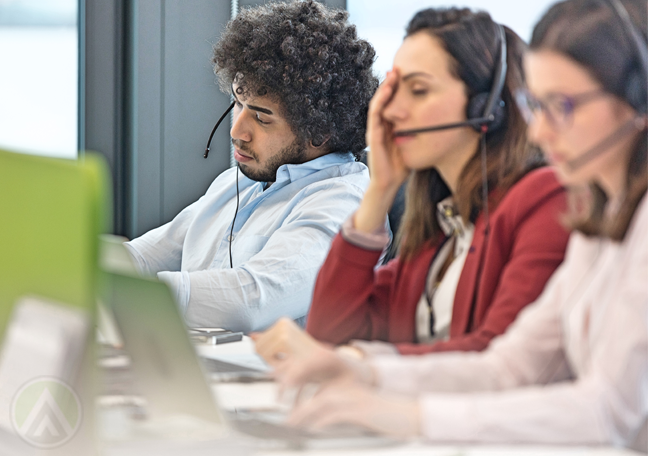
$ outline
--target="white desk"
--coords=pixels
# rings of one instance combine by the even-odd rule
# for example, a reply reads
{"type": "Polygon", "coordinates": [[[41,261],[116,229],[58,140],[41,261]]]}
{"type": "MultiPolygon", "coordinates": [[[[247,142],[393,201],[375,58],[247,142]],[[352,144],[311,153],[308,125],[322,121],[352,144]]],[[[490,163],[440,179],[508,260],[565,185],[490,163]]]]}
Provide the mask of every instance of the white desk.
{"type": "Polygon", "coordinates": [[[632,456],[636,456],[638,453],[608,448],[527,446],[453,446],[431,445],[412,443],[385,449],[373,448],[363,449],[359,448],[350,450],[340,449],[296,451],[274,450],[262,450],[256,453],[255,456],[391,456],[632,456]]]}
{"type": "MultiPolygon", "coordinates": [[[[504,446],[430,445],[423,442],[386,442],[385,439],[373,442],[367,441],[361,443],[341,441],[318,441],[308,442],[305,449],[298,450],[290,449],[286,443],[279,441],[256,440],[237,435],[222,441],[189,441],[183,442],[168,440],[161,434],[154,439],[113,441],[103,448],[102,454],[109,456],[138,456],[152,454],[157,456],[176,455],[191,456],[221,454],[249,456],[452,456],[630,456],[638,453],[618,449],[608,448],[530,446],[504,446]]],[[[287,412],[289,405],[277,402],[277,385],[271,381],[250,383],[213,383],[213,387],[221,407],[228,410],[284,408],[287,412]]],[[[254,353],[253,342],[247,337],[240,342],[217,345],[201,345],[196,348],[201,355],[229,362],[235,362],[257,367],[266,364],[254,353]]],[[[121,427],[129,426],[127,415],[117,409],[108,412],[99,421],[102,425],[112,429],[111,433],[119,433],[121,427]]]]}
{"type": "MultiPolygon", "coordinates": [[[[340,448],[297,450],[275,449],[258,449],[253,452],[255,456],[295,456],[299,455],[318,456],[626,456],[639,454],[631,451],[611,448],[530,446],[462,446],[430,445],[423,442],[394,444],[386,448],[371,447],[346,449],[340,448]]],[[[256,383],[225,383],[213,385],[221,406],[230,410],[241,408],[245,409],[252,408],[258,409],[289,406],[277,402],[277,386],[270,382],[258,382],[256,383]]],[[[241,342],[209,346],[199,346],[198,350],[201,355],[232,362],[241,362],[251,366],[264,364],[254,352],[254,347],[251,339],[245,337],[241,342]]]]}

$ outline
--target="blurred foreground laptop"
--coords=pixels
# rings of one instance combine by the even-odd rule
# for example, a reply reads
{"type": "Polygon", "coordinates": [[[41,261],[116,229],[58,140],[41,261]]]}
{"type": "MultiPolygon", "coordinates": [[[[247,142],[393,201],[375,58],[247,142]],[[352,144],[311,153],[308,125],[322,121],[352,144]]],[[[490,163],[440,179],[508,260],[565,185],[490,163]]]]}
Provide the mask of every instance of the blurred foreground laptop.
{"type": "MultiPolygon", "coordinates": [[[[99,341],[108,346],[119,347],[124,346],[119,326],[134,323],[149,327],[149,318],[140,319],[139,309],[143,307],[154,314],[158,312],[158,300],[163,299],[166,306],[175,305],[173,298],[168,293],[155,297],[150,305],[151,297],[148,293],[147,281],[137,282],[144,291],[139,294],[137,299],[131,301],[135,303],[125,307],[117,305],[121,299],[128,299],[124,289],[129,282],[122,279],[114,279],[114,274],[132,277],[142,277],[124,243],[127,239],[121,236],[105,234],[99,237],[100,255],[100,264],[102,272],[102,291],[99,306],[99,341]],[[121,323],[116,324],[117,316],[121,323]]],[[[258,356],[252,359],[238,360],[230,359],[226,360],[202,357],[202,361],[206,370],[214,380],[227,381],[266,379],[269,368],[258,356]]],[[[241,340],[241,333],[234,333],[224,330],[214,330],[192,329],[185,327],[185,331],[196,341],[212,340],[213,343],[241,340]]],[[[112,351],[117,355],[124,354],[117,351],[112,351]]],[[[111,353],[103,346],[104,352],[111,353]]],[[[160,304],[160,309],[165,307],[160,304]]]]}
{"type": "Polygon", "coordinates": [[[188,337],[182,318],[166,284],[154,280],[115,273],[111,273],[113,295],[110,301],[127,350],[131,358],[133,371],[138,389],[142,391],[147,403],[147,414],[151,419],[164,422],[174,416],[190,416],[209,424],[204,428],[223,429],[233,428],[238,431],[260,438],[285,440],[293,443],[316,439],[322,440],[343,439],[345,444],[351,439],[361,439],[363,443],[382,444],[390,440],[376,437],[356,428],[346,426],[331,432],[314,434],[281,425],[285,415],[276,410],[259,413],[248,412],[240,414],[223,411],[207,380],[206,372],[209,368],[209,361],[201,363],[188,337]]]}
{"type": "Polygon", "coordinates": [[[98,234],[105,230],[108,180],[105,164],[100,157],[87,154],[76,160],[55,159],[0,150],[0,212],[4,215],[0,230],[0,415],[0,455],[96,455],[94,436],[93,346],[92,339],[97,272],[98,234]]]}

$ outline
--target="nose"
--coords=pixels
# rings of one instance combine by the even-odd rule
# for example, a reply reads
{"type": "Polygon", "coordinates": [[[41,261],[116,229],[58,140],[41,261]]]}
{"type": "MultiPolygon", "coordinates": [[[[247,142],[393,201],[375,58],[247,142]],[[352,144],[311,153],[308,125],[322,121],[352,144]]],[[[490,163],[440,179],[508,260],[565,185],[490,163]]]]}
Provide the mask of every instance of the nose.
{"type": "Polygon", "coordinates": [[[548,119],[548,117],[544,112],[544,111],[539,110],[533,118],[528,127],[528,135],[530,140],[534,143],[540,146],[550,143],[555,138],[556,134],[555,128],[548,119]]]}
{"type": "Polygon", "coordinates": [[[252,133],[250,127],[250,122],[248,117],[250,117],[245,114],[245,110],[238,106],[235,106],[233,110],[233,117],[232,126],[230,132],[232,139],[237,140],[244,142],[250,142],[252,138],[252,133]]]}

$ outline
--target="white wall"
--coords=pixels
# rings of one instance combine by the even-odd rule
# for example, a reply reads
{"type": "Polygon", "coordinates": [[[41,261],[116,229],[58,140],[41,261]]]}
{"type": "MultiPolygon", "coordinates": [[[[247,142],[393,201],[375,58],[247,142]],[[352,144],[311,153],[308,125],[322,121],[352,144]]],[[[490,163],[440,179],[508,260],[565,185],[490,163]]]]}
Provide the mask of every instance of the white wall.
{"type": "Polygon", "coordinates": [[[456,3],[440,0],[347,0],[347,8],[350,14],[350,21],[356,25],[360,36],[373,44],[376,49],[378,57],[375,66],[376,73],[382,79],[392,65],[393,58],[403,38],[406,25],[416,12],[422,9],[432,7],[446,7],[450,6],[467,7],[478,10],[484,10],[490,13],[494,20],[506,25],[515,31],[527,42],[530,38],[533,27],[542,15],[555,0],[535,0],[531,1],[511,0],[460,0],[456,3]]]}

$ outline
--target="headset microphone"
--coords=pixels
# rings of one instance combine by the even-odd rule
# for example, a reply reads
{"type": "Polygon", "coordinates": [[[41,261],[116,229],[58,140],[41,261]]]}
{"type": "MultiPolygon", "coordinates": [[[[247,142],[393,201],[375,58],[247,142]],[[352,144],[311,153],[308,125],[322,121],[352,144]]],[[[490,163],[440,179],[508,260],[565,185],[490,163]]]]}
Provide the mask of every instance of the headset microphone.
{"type": "Polygon", "coordinates": [[[494,115],[492,114],[488,117],[481,117],[455,123],[444,124],[416,129],[396,131],[393,135],[395,137],[414,136],[420,133],[431,132],[464,127],[469,126],[478,129],[482,132],[482,126],[486,126],[494,120],[494,115]]]}
{"type": "Polygon", "coordinates": [[[622,139],[634,130],[641,131],[647,127],[647,119],[643,116],[638,116],[623,124],[622,126],[591,148],[577,157],[573,159],[566,161],[567,166],[571,172],[575,171],[588,163],[605,152],[611,147],[622,139]]]}
{"type": "Polygon", "coordinates": [[[217,129],[220,125],[226,116],[233,108],[235,104],[233,101],[228,108],[226,110],[221,116],[217,122],[212,130],[208,140],[204,155],[205,160],[207,158],[210,150],[210,146],[214,135],[217,129]]]}
{"type": "Polygon", "coordinates": [[[492,86],[489,92],[480,93],[474,96],[468,101],[467,110],[467,115],[468,119],[465,121],[407,130],[395,131],[393,137],[413,136],[422,133],[431,132],[464,127],[472,127],[477,131],[483,133],[498,129],[503,123],[506,117],[504,101],[501,98],[506,79],[507,69],[507,47],[505,31],[502,25],[496,24],[498,28],[500,47],[500,53],[498,63],[494,72],[492,86]]]}
{"type": "MultiPolygon", "coordinates": [[[[231,225],[229,239],[229,253],[230,267],[233,268],[232,250],[232,246],[234,223],[235,223],[239,208],[239,189],[238,174],[239,168],[237,164],[236,177],[236,207],[233,220],[231,225]]],[[[210,146],[214,135],[217,129],[220,125],[229,112],[234,108],[236,102],[232,102],[226,110],[221,116],[217,122],[212,130],[208,140],[204,155],[205,160],[207,158],[210,150],[210,146]]]]}

